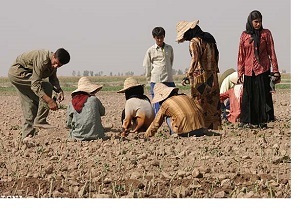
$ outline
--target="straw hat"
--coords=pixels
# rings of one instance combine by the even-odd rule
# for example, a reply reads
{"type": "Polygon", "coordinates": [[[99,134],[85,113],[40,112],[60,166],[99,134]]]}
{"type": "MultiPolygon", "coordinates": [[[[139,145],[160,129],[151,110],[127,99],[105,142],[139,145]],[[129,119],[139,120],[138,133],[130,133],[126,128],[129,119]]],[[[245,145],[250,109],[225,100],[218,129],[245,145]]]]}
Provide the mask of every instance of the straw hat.
{"type": "Polygon", "coordinates": [[[177,32],[177,36],[176,41],[179,42],[183,39],[184,33],[190,29],[193,29],[198,23],[199,25],[199,20],[197,20],[192,22],[182,21],[178,22],[176,28],[177,32]]]}
{"type": "Polygon", "coordinates": [[[85,92],[89,94],[93,92],[97,92],[102,89],[103,85],[99,85],[91,83],[91,81],[86,77],[81,77],[78,82],[78,88],[71,93],[72,94],[78,92],[85,92]]]}
{"type": "Polygon", "coordinates": [[[127,90],[134,87],[139,86],[144,86],[144,84],[139,84],[137,80],[132,77],[128,77],[124,82],[124,88],[116,92],[119,93],[123,93],[127,90]]]}
{"type": "Polygon", "coordinates": [[[161,101],[165,99],[170,95],[173,90],[176,90],[178,93],[179,88],[175,87],[169,87],[162,83],[156,83],[154,87],[154,96],[152,100],[152,103],[156,103],[161,101]]]}
{"type": "Polygon", "coordinates": [[[232,68],[228,69],[219,77],[219,88],[221,86],[224,79],[231,74],[235,72],[236,71],[232,68]]]}

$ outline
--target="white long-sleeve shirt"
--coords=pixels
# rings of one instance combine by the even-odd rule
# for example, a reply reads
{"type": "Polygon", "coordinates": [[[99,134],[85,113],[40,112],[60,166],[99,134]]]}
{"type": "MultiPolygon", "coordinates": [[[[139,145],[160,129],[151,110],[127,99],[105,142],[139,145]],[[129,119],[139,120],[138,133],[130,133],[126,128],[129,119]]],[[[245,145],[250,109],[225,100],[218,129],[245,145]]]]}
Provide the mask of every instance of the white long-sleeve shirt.
{"type": "Polygon", "coordinates": [[[174,59],[173,47],[165,43],[163,48],[158,46],[159,45],[155,44],[149,48],[146,53],[143,62],[143,66],[145,70],[145,76],[147,81],[156,83],[163,82],[173,82],[173,72],[172,68],[174,59]]]}
{"type": "Polygon", "coordinates": [[[225,78],[221,84],[220,90],[220,94],[223,93],[224,93],[230,89],[234,87],[235,83],[234,83],[230,80],[237,80],[238,76],[238,73],[237,72],[233,72],[233,73],[229,75],[225,78]]]}

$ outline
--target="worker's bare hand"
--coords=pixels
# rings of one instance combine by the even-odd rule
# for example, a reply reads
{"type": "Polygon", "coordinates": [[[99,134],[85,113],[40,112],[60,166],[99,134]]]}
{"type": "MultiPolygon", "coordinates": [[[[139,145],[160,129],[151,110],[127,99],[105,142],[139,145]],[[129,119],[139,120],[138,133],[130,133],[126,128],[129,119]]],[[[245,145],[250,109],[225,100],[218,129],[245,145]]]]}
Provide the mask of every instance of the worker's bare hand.
{"type": "Polygon", "coordinates": [[[54,111],[58,110],[58,106],[56,102],[55,102],[52,98],[50,102],[48,102],[48,106],[50,110],[54,110],[54,111]]]}
{"type": "Polygon", "coordinates": [[[181,82],[182,85],[185,86],[188,84],[190,84],[190,81],[188,77],[184,77],[182,81],[181,82]]]}
{"type": "Polygon", "coordinates": [[[57,100],[59,103],[63,101],[64,99],[64,92],[61,90],[57,95],[57,100]]]}

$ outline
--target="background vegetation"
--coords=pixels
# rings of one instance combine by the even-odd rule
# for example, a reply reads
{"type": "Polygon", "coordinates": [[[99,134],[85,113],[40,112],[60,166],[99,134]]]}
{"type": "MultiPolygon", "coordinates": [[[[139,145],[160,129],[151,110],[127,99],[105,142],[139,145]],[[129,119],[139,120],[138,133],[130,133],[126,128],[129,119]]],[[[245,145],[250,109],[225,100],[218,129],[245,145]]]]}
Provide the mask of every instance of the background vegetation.
{"type": "MultiPolygon", "coordinates": [[[[104,85],[104,86],[102,90],[105,91],[117,91],[123,88],[124,81],[128,76],[89,76],[90,80],[93,82],[104,85]]],[[[61,86],[65,92],[76,90],[78,81],[80,78],[80,76],[61,76],[59,78],[61,86]]],[[[15,92],[14,88],[10,82],[7,77],[0,77],[0,93],[4,94],[8,93],[10,94],[15,92]]],[[[278,89],[290,89],[291,87],[291,74],[289,73],[285,73],[287,74],[282,74],[282,76],[281,83],[276,85],[277,90],[278,89]]],[[[176,85],[177,86],[182,90],[187,90],[191,87],[189,86],[182,86],[180,83],[184,75],[175,75],[174,78],[176,85]]],[[[147,84],[144,76],[134,76],[138,81],[140,83],[145,84],[146,90],[149,89],[149,84],[147,84]]]]}

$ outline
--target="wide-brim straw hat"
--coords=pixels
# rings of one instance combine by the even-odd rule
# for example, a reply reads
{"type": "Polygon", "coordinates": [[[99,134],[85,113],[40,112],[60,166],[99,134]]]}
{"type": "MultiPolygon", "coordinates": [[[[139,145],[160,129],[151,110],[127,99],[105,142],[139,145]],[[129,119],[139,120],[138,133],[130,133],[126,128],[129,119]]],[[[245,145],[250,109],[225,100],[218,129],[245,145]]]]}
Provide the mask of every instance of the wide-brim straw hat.
{"type": "Polygon", "coordinates": [[[224,79],[231,74],[235,72],[236,71],[232,68],[228,69],[219,77],[219,88],[221,86],[224,79]]]}
{"type": "Polygon", "coordinates": [[[176,41],[179,42],[183,39],[184,33],[190,29],[196,28],[195,27],[198,23],[199,25],[199,20],[196,20],[192,22],[182,21],[178,22],[176,28],[177,32],[177,36],[176,41]]]}
{"type": "Polygon", "coordinates": [[[102,89],[103,85],[100,85],[91,83],[91,81],[87,78],[89,77],[81,77],[78,82],[78,86],[77,89],[72,92],[71,95],[77,92],[84,92],[90,94],[93,92],[95,93],[102,89]]]}
{"type": "Polygon", "coordinates": [[[153,90],[154,90],[154,96],[151,102],[154,103],[160,102],[161,101],[165,99],[170,95],[173,90],[176,90],[178,93],[179,88],[175,87],[169,87],[162,83],[156,83],[153,90]]]}
{"type": "Polygon", "coordinates": [[[116,92],[119,93],[123,93],[127,90],[134,87],[140,86],[144,86],[144,84],[142,84],[138,83],[138,81],[132,77],[128,77],[124,82],[124,88],[116,92]]]}

